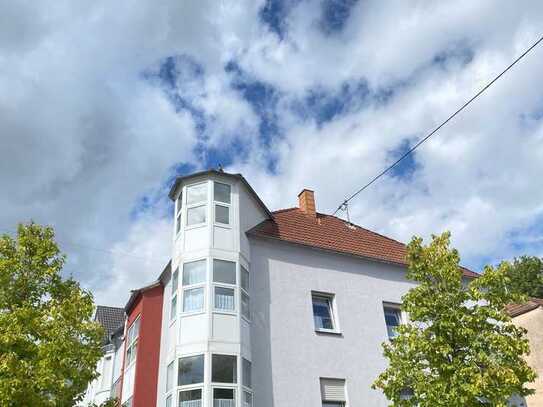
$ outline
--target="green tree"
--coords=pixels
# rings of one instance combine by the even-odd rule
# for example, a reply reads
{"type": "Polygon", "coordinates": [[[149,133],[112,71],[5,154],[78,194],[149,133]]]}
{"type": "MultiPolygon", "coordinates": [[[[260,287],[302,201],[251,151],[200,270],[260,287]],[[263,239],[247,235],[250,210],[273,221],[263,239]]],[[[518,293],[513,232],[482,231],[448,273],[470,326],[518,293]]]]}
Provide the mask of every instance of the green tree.
{"type": "Polygon", "coordinates": [[[102,328],[92,320],[94,303],[90,293],[81,289],[76,280],[62,278],[61,272],[65,259],[54,240],[54,233],[51,227],[43,227],[32,223],[28,225],[19,225],[16,239],[5,235],[0,237],[0,406],[12,407],[72,406],[80,398],[88,383],[96,377],[95,366],[101,355],[102,328]]]}
{"type": "Polygon", "coordinates": [[[511,288],[529,297],[543,298],[543,260],[534,256],[521,256],[523,257],[516,258],[511,262],[505,262],[500,265],[511,281],[511,288]]]}
{"type": "Polygon", "coordinates": [[[391,402],[391,406],[418,406],[422,407],[453,406],[488,406],[499,407],[506,406],[511,395],[524,396],[532,392],[525,385],[535,379],[535,375],[522,356],[530,352],[524,329],[514,326],[504,310],[506,303],[523,301],[523,297],[509,289],[511,281],[502,268],[487,267],[481,277],[466,282],[459,267],[459,253],[450,247],[450,233],[445,233],[440,236],[434,236],[429,246],[423,246],[421,238],[413,238],[408,247],[408,278],[419,284],[404,296],[402,308],[409,314],[409,323],[398,328],[399,336],[382,346],[390,365],[375,381],[373,388],[382,390],[391,402]]]}

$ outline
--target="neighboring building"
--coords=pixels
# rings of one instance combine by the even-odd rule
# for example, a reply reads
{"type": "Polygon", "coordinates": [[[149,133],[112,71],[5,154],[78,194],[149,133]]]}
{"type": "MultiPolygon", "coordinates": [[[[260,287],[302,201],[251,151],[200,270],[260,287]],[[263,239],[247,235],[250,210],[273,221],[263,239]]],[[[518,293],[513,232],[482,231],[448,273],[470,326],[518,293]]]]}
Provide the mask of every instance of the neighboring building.
{"type": "MultiPolygon", "coordinates": [[[[414,284],[406,279],[406,248],[404,244],[329,215],[317,213],[313,191],[303,190],[299,195],[299,207],[270,212],[242,175],[211,170],[178,178],[169,194],[175,205],[172,233],[172,259],[155,283],[134,292],[125,308],[127,316],[121,398],[123,405],[137,407],[297,407],[384,406],[388,404],[384,396],[369,386],[386,366],[380,344],[396,334],[396,329],[405,317],[399,310],[400,299],[414,284]]],[[[475,273],[464,269],[465,278],[476,277],[475,273]]]]}
{"type": "Polygon", "coordinates": [[[528,364],[537,372],[537,377],[531,388],[535,390],[535,394],[525,398],[527,407],[538,407],[543,406],[543,299],[531,298],[527,303],[510,305],[506,309],[516,325],[526,329],[531,352],[527,358],[528,364]]]}
{"type": "Polygon", "coordinates": [[[97,364],[97,371],[99,375],[88,387],[81,405],[97,404],[98,405],[109,399],[114,393],[114,384],[120,376],[123,352],[120,338],[124,329],[125,313],[123,308],[103,306],[98,306],[95,311],[94,320],[98,322],[103,326],[105,333],[102,346],[104,354],[97,364]]]}

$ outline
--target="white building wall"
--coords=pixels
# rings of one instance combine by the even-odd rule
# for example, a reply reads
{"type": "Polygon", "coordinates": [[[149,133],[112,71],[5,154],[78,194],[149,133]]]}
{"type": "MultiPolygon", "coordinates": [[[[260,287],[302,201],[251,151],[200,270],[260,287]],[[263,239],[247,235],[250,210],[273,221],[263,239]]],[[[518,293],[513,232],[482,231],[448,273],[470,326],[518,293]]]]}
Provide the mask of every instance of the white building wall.
{"type": "Polygon", "coordinates": [[[174,228],[171,271],[179,270],[179,288],[177,292],[177,307],[175,319],[170,319],[170,311],[172,300],[172,278],[165,284],[157,406],[166,406],[166,396],[172,395],[172,406],[178,405],[177,395],[181,388],[177,388],[172,392],[167,392],[167,366],[174,361],[174,382],[177,383],[178,358],[201,354],[205,354],[205,374],[203,387],[204,399],[202,406],[212,407],[211,358],[212,354],[223,354],[236,355],[238,359],[237,384],[219,386],[236,389],[236,406],[241,407],[242,389],[241,385],[242,357],[251,360],[250,326],[241,316],[240,284],[241,280],[241,266],[251,270],[248,242],[244,232],[266,218],[266,214],[258,205],[241,182],[233,177],[217,175],[207,175],[199,178],[189,178],[181,187],[183,195],[182,224],[181,233],[177,234],[174,228]],[[207,277],[205,287],[205,306],[202,312],[182,314],[183,298],[182,271],[184,263],[203,259],[207,260],[207,277]],[[213,304],[214,287],[212,271],[213,258],[236,262],[235,312],[215,311],[213,304]],[[207,184],[206,223],[198,226],[187,226],[187,186],[202,183],[207,184]],[[226,225],[217,224],[214,219],[215,213],[213,194],[213,185],[215,181],[231,185],[230,224],[226,225]]]}
{"type": "Polygon", "coordinates": [[[312,407],[321,405],[320,377],[345,379],[349,407],[367,406],[384,407],[388,405],[383,395],[369,387],[387,363],[382,355],[381,343],[388,339],[383,310],[383,302],[400,303],[402,295],[414,285],[405,279],[405,268],[270,240],[251,239],[251,261],[253,281],[253,322],[251,334],[253,353],[253,387],[255,395],[254,405],[260,407],[312,407]],[[314,326],[311,295],[312,291],[334,294],[341,335],[316,333],[314,326]]]}

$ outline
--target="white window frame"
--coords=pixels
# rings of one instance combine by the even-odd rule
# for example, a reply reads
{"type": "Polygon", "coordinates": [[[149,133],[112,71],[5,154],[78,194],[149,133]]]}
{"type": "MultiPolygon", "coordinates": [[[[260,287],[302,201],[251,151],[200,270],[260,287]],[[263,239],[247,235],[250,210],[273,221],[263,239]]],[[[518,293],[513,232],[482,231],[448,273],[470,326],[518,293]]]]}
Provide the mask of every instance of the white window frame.
{"type": "Polygon", "coordinates": [[[186,186],[185,203],[185,229],[188,230],[205,226],[209,220],[208,206],[209,198],[209,184],[206,180],[202,182],[194,183],[186,186]],[[189,188],[193,187],[199,185],[206,185],[206,201],[200,201],[193,203],[189,205],[188,202],[188,192],[189,188]],[[196,224],[189,225],[188,222],[189,218],[188,217],[188,213],[189,209],[192,209],[198,207],[200,207],[203,206],[205,210],[205,222],[201,222],[196,224]]]}
{"type": "Polygon", "coordinates": [[[248,268],[246,268],[240,264],[239,267],[240,273],[239,277],[240,297],[240,314],[246,321],[250,323],[252,319],[251,306],[251,297],[249,292],[250,288],[251,278],[251,274],[248,268]],[[247,296],[248,300],[249,312],[248,316],[244,315],[243,310],[243,297],[244,293],[247,296]],[[246,290],[242,284],[243,279],[243,275],[246,270],[249,281],[248,279],[248,286],[246,290]]]}
{"type": "Polygon", "coordinates": [[[232,212],[231,208],[232,204],[232,185],[224,182],[217,181],[213,181],[213,186],[212,190],[213,194],[213,209],[212,207],[213,215],[213,219],[214,225],[226,228],[232,228],[232,212]],[[217,201],[215,198],[215,183],[226,185],[230,186],[230,203],[226,203],[221,201],[217,201]],[[220,206],[228,208],[228,217],[229,221],[227,224],[217,221],[216,212],[216,206],[220,206]]]}
{"type": "Polygon", "coordinates": [[[407,313],[406,313],[401,309],[401,305],[400,303],[390,302],[384,301],[382,304],[383,315],[383,319],[385,323],[385,327],[387,339],[390,340],[395,339],[390,337],[388,334],[388,326],[386,322],[386,318],[385,309],[387,308],[394,309],[398,311],[399,311],[400,319],[400,325],[404,324],[408,321],[407,317],[407,313]]]}
{"type": "Polygon", "coordinates": [[[252,361],[244,357],[240,357],[241,373],[241,384],[244,390],[245,391],[253,393],[252,392],[252,361]],[[250,386],[246,386],[245,383],[246,380],[245,375],[246,373],[244,367],[244,363],[245,361],[249,363],[249,370],[250,370],[249,374],[250,386]]]}
{"type": "Polygon", "coordinates": [[[181,234],[182,228],[182,211],[183,205],[182,201],[184,196],[182,192],[183,191],[180,191],[175,204],[175,235],[177,238],[181,234]]]}
{"type": "Polygon", "coordinates": [[[170,324],[174,322],[177,318],[179,306],[178,301],[179,303],[179,294],[178,296],[179,288],[179,267],[177,267],[172,274],[171,283],[171,287],[170,310],[170,324]],[[175,308],[172,306],[175,300],[175,308]]]}
{"type": "MultiPolygon", "coordinates": [[[[133,351],[134,347],[136,347],[136,351],[139,337],[139,333],[141,320],[141,315],[138,315],[127,330],[126,339],[128,341],[130,337],[130,333],[131,329],[135,329],[136,324],[138,324],[138,332],[134,339],[131,340],[131,342],[126,344],[125,358],[128,362],[128,357],[129,350],[133,351]]],[[[137,352],[136,352],[133,358],[128,363],[125,367],[125,370],[132,366],[136,363],[137,357],[137,352]]]]}
{"type": "Polygon", "coordinates": [[[234,406],[237,406],[238,394],[238,387],[236,386],[222,385],[213,385],[211,388],[211,405],[214,405],[215,398],[214,395],[214,390],[217,389],[233,390],[234,400],[234,406]]]}
{"type": "Polygon", "coordinates": [[[212,284],[212,304],[213,312],[223,314],[236,315],[240,306],[237,299],[238,297],[238,284],[240,284],[240,279],[238,276],[239,262],[225,259],[221,258],[211,258],[211,266],[210,277],[212,284]],[[234,284],[218,282],[214,282],[214,261],[216,260],[229,262],[234,264],[234,268],[235,282],[234,284]],[[233,298],[234,310],[227,310],[221,309],[216,307],[215,300],[215,288],[217,287],[224,288],[233,290],[233,298]]]}
{"type": "Polygon", "coordinates": [[[313,320],[314,330],[318,333],[341,334],[337,308],[336,295],[332,293],[329,293],[317,291],[311,291],[311,308],[313,320]],[[313,301],[316,296],[316,298],[325,299],[328,301],[330,314],[332,321],[333,329],[319,328],[315,325],[314,319],[315,317],[313,309],[313,301]]]}
{"type": "MultiPolygon", "coordinates": [[[[178,357],[177,356],[176,369],[176,376],[175,387],[182,390],[182,391],[199,389],[204,387],[204,383],[206,382],[206,366],[208,357],[207,357],[206,353],[199,352],[197,353],[184,354],[178,357]],[[204,377],[202,382],[182,385],[179,384],[179,378],[180,380],[179,374],[180,360],[186,358],[198,357],[196,356],[203,356],[204,372],[204,377]]],[[[202,398],[203,396],[203,390],[202,392],[202,398]]]]}
{"type": "Polygon", "coordinates": [[[240,375],[240,358],[237,354],[221,353],[211,353],[210,358],[210,378],[211,382],[214,387],[223,388],[236,388],[240,385],[239,381],[240,375]],[[236,365],[236,373],[234,377],[235,383],[221,382],[213,382],[213,356],[225,356],[234,357],[236,365]]]}
{"type": "Polygon", "coordinates": [[[187,385],[178,387],[177,394],[177,405],[175,406],[178,406],[181,400],[181,393],[196,390],[200,390],[201,392],[201,399],[200,399],[202,407],[204,406],[204,398],[205,400],[204,393],[204,389],[203,384],[197,384],[195,385],[187,385]]]}
{"type": "Polygon", "coordinates": [[[206,288],[208,279],[209,271],[209,261],[205,256],[204,258],[192,259],[190,261],[186,261],[182,263],[181,274],[182,295],[181,296],[181,316],[187,316],[201,314],[206,312],[206,288]],[[205,265],[205,277],[203,282],[192,284],[183,285],[184,268],[185,264],[190,263],[197,262],[199,261],[204,261],[205,265]],[[185,295],[186,291],[201,288],[203,291],[203,305],[200,310],[188,311],[185,312],[184,309],[185,295]]]}

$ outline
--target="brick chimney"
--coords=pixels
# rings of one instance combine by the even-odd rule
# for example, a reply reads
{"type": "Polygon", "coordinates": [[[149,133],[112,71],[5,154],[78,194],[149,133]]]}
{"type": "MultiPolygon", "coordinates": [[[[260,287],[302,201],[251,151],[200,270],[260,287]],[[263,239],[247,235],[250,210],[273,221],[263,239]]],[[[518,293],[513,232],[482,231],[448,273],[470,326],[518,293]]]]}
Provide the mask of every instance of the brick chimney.
{"type": "Polygon", "coordinates": [[[299,204],[299,209],[307,215],[316,218],[316,209],[315,204],[314,191],[308,189],[304,189],[298,194],[299,204]]]}

